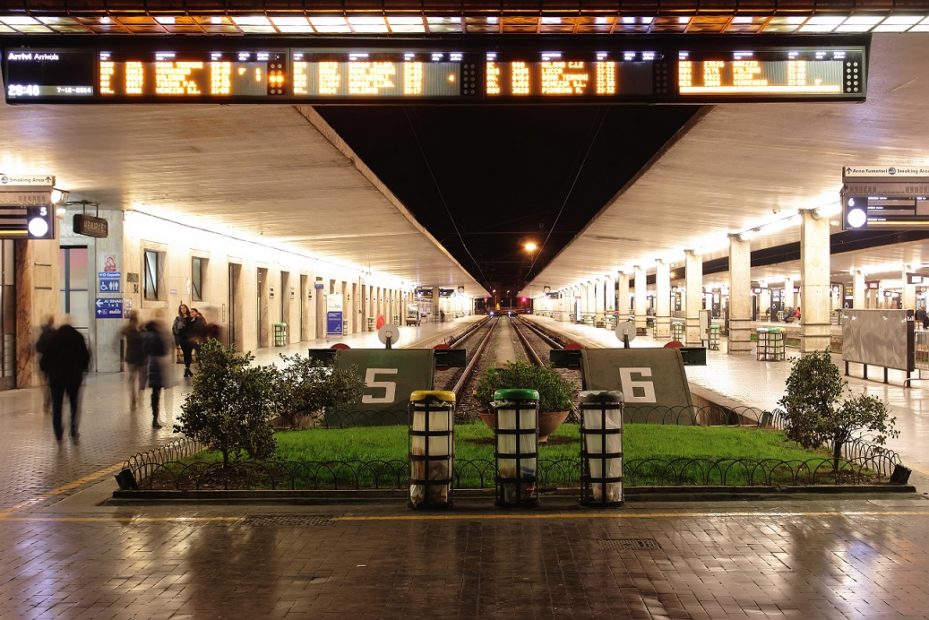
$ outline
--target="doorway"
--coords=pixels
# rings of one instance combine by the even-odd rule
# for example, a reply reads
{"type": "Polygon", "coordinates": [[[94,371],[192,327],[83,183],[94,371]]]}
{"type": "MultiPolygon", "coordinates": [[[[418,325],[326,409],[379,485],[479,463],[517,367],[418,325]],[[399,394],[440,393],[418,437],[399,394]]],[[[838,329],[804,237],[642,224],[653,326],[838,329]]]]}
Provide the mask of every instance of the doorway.
{"type": "Polygon", "coordinates": [[[257,346],[260,348],[270,346],[270,334],[268,292],[268,268],[257,268],[257,330],[258,342],[257,346]]]}
{"type": "Polygon", "coordinates": [[[233,263],[228,263],[228,297],[227,304],[229,311],[226,342],[228,346],[234,346],[238,349],[242,349],[241,316],[242,311],[241,290],[241,265],[233,263]]]}

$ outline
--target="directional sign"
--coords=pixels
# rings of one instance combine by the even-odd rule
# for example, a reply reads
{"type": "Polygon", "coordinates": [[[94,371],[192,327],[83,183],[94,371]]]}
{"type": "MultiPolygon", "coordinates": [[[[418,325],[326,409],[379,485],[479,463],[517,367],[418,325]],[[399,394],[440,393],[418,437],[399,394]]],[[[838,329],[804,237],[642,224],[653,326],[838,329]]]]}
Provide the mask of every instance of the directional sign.
{"type": "Polygon", "coordinates": [[[95,301],[95,318],[100,319],[110,319],[114,318],[119,319],[123,318],[123,300],[120,298],[97,298],[95,301]]]}
{"type": "Polygon", "coordinates": [[[120,292],[121,280],[121,272],[98,272],[99,287],[99,292],[104,293],[109,293],[120,292]]]}
{"type": "Polygon", "coordinates": [[[53,186],[55,178],[50,175],[0,175],[0,186],[53,186]]]}

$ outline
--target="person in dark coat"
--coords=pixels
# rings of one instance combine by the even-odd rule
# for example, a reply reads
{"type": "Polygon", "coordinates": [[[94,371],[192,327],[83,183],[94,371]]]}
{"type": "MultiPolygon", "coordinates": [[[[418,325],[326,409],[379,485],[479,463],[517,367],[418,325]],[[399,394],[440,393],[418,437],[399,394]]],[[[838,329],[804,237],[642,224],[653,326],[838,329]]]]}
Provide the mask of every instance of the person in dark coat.
{"type": "Polygon", "coordinates": [[[131,410],[136,411],[142,391],[146,384],[146,379],[148,358],[143,349],[143,340],[140,328],[137,311],[133,310],[129,314],[128,321],[121,331],[121,335],[125,342],[125,358],[128,374],[128,382],[130,393],[130,402],[131,410]]]}
{"type": "Polygon", "coordinates": [[[167,384],[167,367],[165,358],[171,349],[164,329],[159,321],[153,320],[147,322],[142,329],[142,337],[143,351],[148,358],[148,384],[152,391],[151,397],[152,423],[153,428],[161,428],[162,426],[159,421],[159,407],[161,391],[167,384]]]}
{"type": "Polygon", "coordinates": [[[193,374],[190,368],[191,360],[191,355],[193,348],[193,341],[191,332],[192,322],[192,317],[189,308],[186,304],[180,304],[178,308],[178,314],[172,326],[172,332],[176,345],[181,348],[183,355],[183,360],[185,368],[184,377],[191,377],[193,374]]]}
{"type": "Polygon", "coordinates": [[[79,393],[84,374],[89,367],[90,353],[83,336],[67,322],[66,322],[54,332],[43,355],[41,365],[43,371],[47,373],[52,402],[53,426],[56,438],[59,442],[63,437],[63,426],[62,413],[64,396],[67,392],[71,411],[70,426],[70,435],[74,440],[79,438],[79,393]]]}
{"type": "Polygon", "coordinates": [[[48,384],[48,376],[44,369],[43,358],[44,354],[48,350],[51,340],[55,333],[55,317],[49,314],[45,319],[40,329],[40,333],[35,345],[36,351],[39,355],[39,368],[45,376],[46,384],[43,393],[43,411],[48,414],[51,410],[51,401],[52,403],[50,388],[48,384]]]}
{"type": "Polygon", "coordinates": [[[188,330],[192,344],[193,350],[196,351],[198,363],[199,363],[199,357],[200,347],[207,338],[208,325],[204,316],[195,308],[191,308],[191,321],[188,330]]]}

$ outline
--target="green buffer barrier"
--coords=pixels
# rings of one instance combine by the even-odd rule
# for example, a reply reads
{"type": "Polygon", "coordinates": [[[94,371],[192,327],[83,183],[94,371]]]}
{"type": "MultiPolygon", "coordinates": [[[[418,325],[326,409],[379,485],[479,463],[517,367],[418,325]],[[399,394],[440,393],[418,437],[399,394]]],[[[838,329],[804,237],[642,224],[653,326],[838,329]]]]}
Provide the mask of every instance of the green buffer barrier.
{"type": "Polygon", "coordinates": [[[538,505],[538,447],[539,395],[536,390],[524,389],[504,389],[494,391],[493,409],[496,414],[495,443],[496,474],[496,505],[504,507],[530,507],[538,505]]]}

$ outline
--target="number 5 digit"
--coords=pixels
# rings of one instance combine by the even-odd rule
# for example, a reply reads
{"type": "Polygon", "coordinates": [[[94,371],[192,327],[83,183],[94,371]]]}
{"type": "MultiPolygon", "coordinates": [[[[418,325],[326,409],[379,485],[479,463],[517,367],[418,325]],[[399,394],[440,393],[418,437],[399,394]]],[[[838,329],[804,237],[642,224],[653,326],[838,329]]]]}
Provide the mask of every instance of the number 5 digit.
{"type": "Polygon", "coordinates": [[[377,397],[365,394],[362,398],[362,404],[378,404],[393,403],[395,399],[396,385],[395,381],[376,381],[377,375],[398,375],[398,369],[394,368],[369,368],[366,370],[365,381],[366,388],[383,389],[384,393],[383,397],[377,397]]]}

